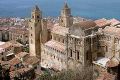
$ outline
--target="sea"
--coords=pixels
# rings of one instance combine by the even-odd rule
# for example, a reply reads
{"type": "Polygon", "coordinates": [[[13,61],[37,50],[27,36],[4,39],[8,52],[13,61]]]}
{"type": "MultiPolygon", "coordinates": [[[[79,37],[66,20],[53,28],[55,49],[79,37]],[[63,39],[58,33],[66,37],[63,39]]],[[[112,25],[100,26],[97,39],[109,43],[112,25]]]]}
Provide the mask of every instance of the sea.
{"type": "Polygon", "coordinates": [[[44,17],[53,16],[51,17],[56,17],[60,15],[60,10],[63,8],[64,2],[67,2],[70,8],[71,8],[72,14],[74,16],[78,16],[86,18],[94,19],[105,18],[109,18],[107,19],[113,18],[120,19],[120,0],[0,0],[0,17],[22,17],[22,18],[26,17],[30,17],[32,8],[36,5],[38,5],[43,14],[44,17]]]}

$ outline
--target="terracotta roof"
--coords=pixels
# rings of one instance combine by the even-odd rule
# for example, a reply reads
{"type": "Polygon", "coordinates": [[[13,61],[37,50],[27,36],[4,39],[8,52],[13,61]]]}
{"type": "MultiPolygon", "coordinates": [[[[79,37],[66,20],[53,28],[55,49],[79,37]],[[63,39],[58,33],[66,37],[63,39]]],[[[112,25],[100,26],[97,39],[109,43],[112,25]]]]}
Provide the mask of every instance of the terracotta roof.
{"type": "Polygon", "coordinates": [[[103,31],[104,31],[104,33],[112,34],[120,36],[120,28],[113,27],[107,26],[109,27],[105,27],[103,31]]]}
{"type": "Polygon", "coordinates": [[[108,22],[112,23],[110,24],[114,26],[120,24],[120,21],[116,19],[113,19],[115,18],[108,20],[108,22]]]}
{"type": "Polygon", "coordinates": [[[19,34],[23,35],[21,34],[28,34],[29,31],[26,29],[14,28],[10,28],[9,31],[13,33],[19,34]]]}
{"type": "Polygon", "coordinates": [[[30,54],[25,52],[21,52],[15,55],[18,56],[16,57],[22,58],[29,55],[30,54]]]}
{"type": "Polygon", "coordinates": [[[104,73],[100,75],[96,80],[115,80],[115,78],[116,76],[106,72],[102,72],[104,73]]]}
{"type": "Polygon", "coordinates": [[[120,61],[116,58],[111,58],[113,59],[109,59],[111,60],[107,62],[106,66],[109,67],[115,67],[119,65],[120,63],[120,61]]]}
{"type": "Polygon", "coordinates": [[[12,41],[14,40],[8,42],[13,43],[11,44],[15,47],[19,47],[23,46],[23,45],[16,41],[12,41]]]}
{"type": "Polygon", "coordinates": [[[61,51],[62,52],[66,51],[65,50],[65,45],[62,43],[58,42],[54,40],[52,40],[47,42],[46,41],[45,46],[61,51]]]}
{"type": "Polygon", "coordinates": [[[109,23],[108,20],[104,18],[96,20],[95,19],[95,23],[96,23],[98,27],[104,27],[108,25],[110,25],[110,21],[109,23]]]}
{"type": "Polygon", "coordinates": [[[10,62],[8,61],[4,61],[0,60],[1,65],[9,65],[10,62]]]}
{"type": "Polygon", "coordinates": [[[47,29],[52,30],[53,26],[54,28],[54,23],[50,21],[47,21],[47,29]]]}
{"type": "Polygon", "coordinates": [[[19,34],[28,34],[29,31],[25,28],[21,28],[21,25],[19,29],[18,26],[10,27],[12,26],[2,26],[4,27],[0,27],[0,30],[3,31],[8,31],[19,34]]]}
{"type": "Polygon", "coordinates": [[[0,31],[1,30],[5,31],[9,29],[8,27],[0,27],[0,31]]]}
{"type": "Polygon", "coordinates": [[[39,59],[37,57],[33,56],[30,56],[23,62],[27,65],[33,65],[39,62],[39,59]]]}
{"type": "Polygon", "coordinates": [[[8,47],[13,46],[15,47],[15,46],[19,47],[23,46],[23,45],[15,41],[9,41],[7,42],[1,42],[0,49],[10,48],[8,47]]]}
{"type": "Polygon", "coordinates": [[[15,66],[10,66],[10,71],[14,71],[16,69],[15,66]]]}
{"type": "Polygon", "coordinates": [[[81,21],[78,23],[73,24],[73,27],[81,27],[83,29],[88,29],[94,27],[96,27],[96,23],[95,22],[91,20],[86,20],[88,21],[81,21]]]}
{"type": "Polygon", "coordinates": [[[0,45],[0,48],[3,48],[4,49],[9,47],[12,46],[12,43],[8,42],[3,43],[5,44],[0,45]]]}
{"type": "Polygon", "coordinates": [[[12,58],[14,59],[10,60],[10,65],[14,65],[13,66],[22,62],[18,59],[16,58],[12,58]]]}
{"type": "Polygon", "coordinates": [[[69,28],[64,27],[60,26],[58,25],[60,24],[55,24],[52,30],[52,34],[53,33],[61,35],[66,36],[66,35],[68,32],[69,28]]]}
{"type": "Polygon", "coordinates": [[[17,71],[22,74],[32,69],[30,68],[20,68],[22,69],[18,69],[17,71]]]}
{"type": "Polygon", "coordinates": [[[29,71],[30,70],[32,69],[30,68],[23,68],[13,71],[10,72],[10,78],[14,78],[17,73],[19,74],[23,74],[29,71]]]}

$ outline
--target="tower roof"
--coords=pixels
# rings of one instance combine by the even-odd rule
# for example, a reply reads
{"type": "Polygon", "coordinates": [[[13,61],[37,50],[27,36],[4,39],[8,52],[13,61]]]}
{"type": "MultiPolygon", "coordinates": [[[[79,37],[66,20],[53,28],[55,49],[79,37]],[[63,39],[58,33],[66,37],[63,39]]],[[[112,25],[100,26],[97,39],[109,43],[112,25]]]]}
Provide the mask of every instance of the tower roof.
{"type": "Polygon", "coordinates": [[[33,9],[33,11],[40,11],[39,7],[36,5],[35,5],[33,9]]]}
{"type": "Polygon", "coordinates": [[[62,8],[67,9],[69,8],[67,2],[65,2],[64,5],[65,6],[62,8]]]}

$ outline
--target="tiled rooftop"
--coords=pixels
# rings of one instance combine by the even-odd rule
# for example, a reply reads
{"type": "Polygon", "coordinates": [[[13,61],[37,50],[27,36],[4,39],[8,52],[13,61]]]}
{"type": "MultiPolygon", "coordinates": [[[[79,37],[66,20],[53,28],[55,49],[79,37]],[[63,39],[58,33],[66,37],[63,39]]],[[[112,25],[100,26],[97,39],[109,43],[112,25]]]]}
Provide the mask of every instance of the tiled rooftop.
{"type": "Polygon", "coordinates": [[[110,21],[109,23],[108,20],[104,18],[96,20],[95,19],[95,23],[96,23],[98,27],[104,27],[108,25],[110,25],[110,21]]]}
{"type": "Polygon", "coordinates": [[[17,54],[16,53],[16,57],[22,58],[30,54],[25,52],[21,52],[17,54]]]}
{"type": "Polygon", "coordinates": [[[16,41],[12,41],[14,40],[8,42],[13,43],[11,44],[15,47],[19,47],[23,46],[23,45],[16,41]]]}
{"type": "Polygon", "coordinates": [[[22,62],[18,59],[16,58],[12,58],[14,59],[10,60],[10,65],[15,65],[20,63],[22,62]]]}
{"type": "Polygon", "coordinates": [[[114,26],[120,24],[120,21],[116,19],[113,19],[115,18],[108,20],[108,22],[112,23],[110,24],[114,26]]]}
{"type": "Polygon", "coordinates": [[[70,29],[65,27],[59,26],[59,24],[55,24],[52,30],[52,34],[53,33],[65,36],[68,32],[68,29],[70,29]]]}
{"type": "Polygon", "coordinates": [[[119,65],[120,61],[116,58],[111,58],[113,59],[109,59],[111,60],[107,62],[106,66],[109,67],[115,67],[119,65]]]}
{"type": "Polygon", "coordinates": [[[117,35],[119,36],[120,34],[120,28],[112,27],[109,26],[104,29],[104,33],[107,33],[117,35]]]}
{"type": "Polygon", "coordinates": [[[99,77],[95,80],[115,80],[115,75],[110,74],[106,72],[102,73],[104,74],[99,75],[99,77]]]}
{"type": "Polygon", "coordinates": [[[6,43],[0,45],[0,48],[3,48],[4,49],[9,47],[12,46],[12,43],[8,42],[4,42],[6,43]]]}
{"type": "Polygon", "coordinates": [[[33,65],[39,62],[39,59],[37,57],[33,56],[29,56],[24,62],[24,64],[29,65],[33,65]]]}
{"type": "Polygon", "coordinates": [[[65,45],[62,43],[58,42],[54,40],[50,40],[52,41],[47,41],[49,42],[45,43],[45,46],[50,47],[52,48],[60,51],[63,52],[65,51],[65,45]]]}
{"type": "Polygon", "coordinates": [[[10,77],[13,78],[14,78],[17,73],[20,74],[18,73],[23,74],[29,71],[30,70],[32,69],[30,68],[23,68],[21,69],[20,69],[13,71],[10,72],[10,77]]]}

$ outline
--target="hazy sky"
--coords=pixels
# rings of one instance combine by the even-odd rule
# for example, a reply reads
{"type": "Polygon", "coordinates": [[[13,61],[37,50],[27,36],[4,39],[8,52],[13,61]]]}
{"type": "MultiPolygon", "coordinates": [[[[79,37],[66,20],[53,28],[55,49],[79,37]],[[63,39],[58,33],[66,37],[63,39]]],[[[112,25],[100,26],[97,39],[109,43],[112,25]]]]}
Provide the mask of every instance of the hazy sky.
{"type": "MultiPolygon", "coordinates": [[[[35,4],[39,5],[40,8],[43,12],[45,16],[58,16],[61,8],[62,8],[63,4],[65,0],[0,0],[0,16],[17,16],[24,17],[29,16],[31,9],[35,4]]],[[[110,18],[114,17],[116,18],[120,18],[120,0],[67,0],[67,1],[69,5],[72,8],[72,12],[74,16],[81,16],[91,18],[99,18],[103,17],[110,18]]]]}

